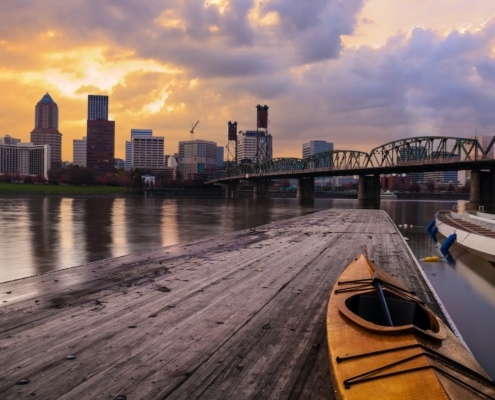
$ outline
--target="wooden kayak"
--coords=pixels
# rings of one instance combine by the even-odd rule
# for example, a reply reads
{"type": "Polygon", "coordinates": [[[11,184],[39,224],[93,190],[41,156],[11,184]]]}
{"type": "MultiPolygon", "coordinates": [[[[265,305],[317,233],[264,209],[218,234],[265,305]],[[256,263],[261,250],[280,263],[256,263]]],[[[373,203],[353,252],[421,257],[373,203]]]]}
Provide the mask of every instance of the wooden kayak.
{"type": "Polygon", "coordinates": [[[327,311],[327,333],[331,370],[336,397],[342,399],[468,399],[474,398],[495,399],[495,384],[468,350],[439,317],[432,312],[425,304],[404,286],[361,253],[344,271],[332,290],[327,311]]]}

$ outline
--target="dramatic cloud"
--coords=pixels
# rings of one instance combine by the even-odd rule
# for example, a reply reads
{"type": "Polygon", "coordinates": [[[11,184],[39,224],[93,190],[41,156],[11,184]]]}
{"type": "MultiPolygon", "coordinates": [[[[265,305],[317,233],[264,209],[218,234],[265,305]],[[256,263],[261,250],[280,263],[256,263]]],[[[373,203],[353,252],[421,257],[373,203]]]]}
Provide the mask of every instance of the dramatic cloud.
{"type": "Polygon", "coordinates": [[[21,0],[0,2],[0,15],[4,16],[0,29],[0,83],[3,89],[0,111],[0,135],[9,134],[27,141],[33,127],[35,103],[48,91],[59,105],[64,159],[72,160],[72,140],[84,136],[88,94],[104,93],[110,95],[110,115],[116,122],[116,156],[124,157],[124,141],[129,138],[131,128],[152,128],[157,135],[165,136],[166,154],[177,152],[177,141],[189,139],[190,125],[200,119],[195,136],[225,145],[227,120],[237,120],[240,130],[255,129],[256,104],[269,104],[270,133],[274,136],[274,156],[300,156],[302,142],[315,139],[333,141],[336,148],[368,150],[383,143],[409,136],[432,135],[468,136],[474,134],[495,135],[495,22],[491,0],[478,0],[475,5],[464,0],[443,0],[414,3],[403,0],[306,0],[158,0],[151,2],[132,0],[112,0],[101,2],[78,0],[21,0]]]}

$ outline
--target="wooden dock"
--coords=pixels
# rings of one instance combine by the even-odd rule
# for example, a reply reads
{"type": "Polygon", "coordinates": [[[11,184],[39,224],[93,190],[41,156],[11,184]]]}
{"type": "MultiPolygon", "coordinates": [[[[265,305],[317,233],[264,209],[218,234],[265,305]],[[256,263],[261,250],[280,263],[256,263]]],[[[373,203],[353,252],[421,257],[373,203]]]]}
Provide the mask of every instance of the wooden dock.
{"type": "Polygon", "coordinates": [[[330,291],[337,278],[352,259],[366,245],[371,258],[414,290],[440,315],[440,310],[403,238],[386,213],[381,210],[329,210],[194,242],[94,263],[0,284],[0,399],[232,399],[332,399],[333,395],[325,336],[325,314],[330,291]]]}

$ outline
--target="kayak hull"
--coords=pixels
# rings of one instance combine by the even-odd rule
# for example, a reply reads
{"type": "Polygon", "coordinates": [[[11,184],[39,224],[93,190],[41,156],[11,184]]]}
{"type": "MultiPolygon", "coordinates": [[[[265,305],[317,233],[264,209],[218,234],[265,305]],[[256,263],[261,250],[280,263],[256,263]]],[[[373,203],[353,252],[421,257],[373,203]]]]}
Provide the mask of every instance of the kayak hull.
{"type": "Polygon", "coordinates": [[[472,355],[438,316],[437,316],[406,288],[363,255],[359,255],[342,274],[332,291],[327,310],[327,338],[329,350],[331,371],[336,397],[340,399],[400,399],[464,399],[479,395],[483,398],[495,398],[495,389],[489,377],[472,355]],[[378,298],[381,289],[394,325],[389,327],[384,320],[378,298]],[[377,283],[382,289],[376,288],[377,283]]]}

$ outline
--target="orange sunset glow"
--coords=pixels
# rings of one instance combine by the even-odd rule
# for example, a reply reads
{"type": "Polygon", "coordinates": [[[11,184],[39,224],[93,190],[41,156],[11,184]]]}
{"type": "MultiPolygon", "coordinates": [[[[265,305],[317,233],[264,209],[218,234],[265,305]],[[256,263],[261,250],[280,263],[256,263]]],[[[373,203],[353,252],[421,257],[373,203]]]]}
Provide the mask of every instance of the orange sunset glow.
{"type": "Polygon", "coordinates": [[[0,83],[3,90],[0,109],[0,136],[9,135],[27,142],[34,125],[34,107],[47,91],[59,107],[59,128],[62,135],[62,160],[72,161],[72,141],[86,136],[87,94],[109,95],[109,113],[116,126],[115,157],[124,158],[124,144],[133,128],[153,129],[154,135],[165,136],[165,154],[176,153],[179,140],[189,140],[191,125],[199,119],[194,138],[215,141],[220,147],[226,143],[227,121],[238,121],[239,130],[255,129],[257,104],[269,104],[269,129],[274,141],[274,156],[301,157],[301,143],[310,140],[326,140],[334,143],[335,148],[369,150],[375,146],[404,137],[428,135],[466,136],[495,134],[495,5],[493,0],[450,0],[409,2],[404,0],[325,0],[304,4],[294,1],[276,0],[236,2],[229,0],[140,2],[131,0],[96,2],[69,0],[63,2],[26,0],[22,2],[5,1],[0,4],[1,23],[0,28],[0,83]]]}

